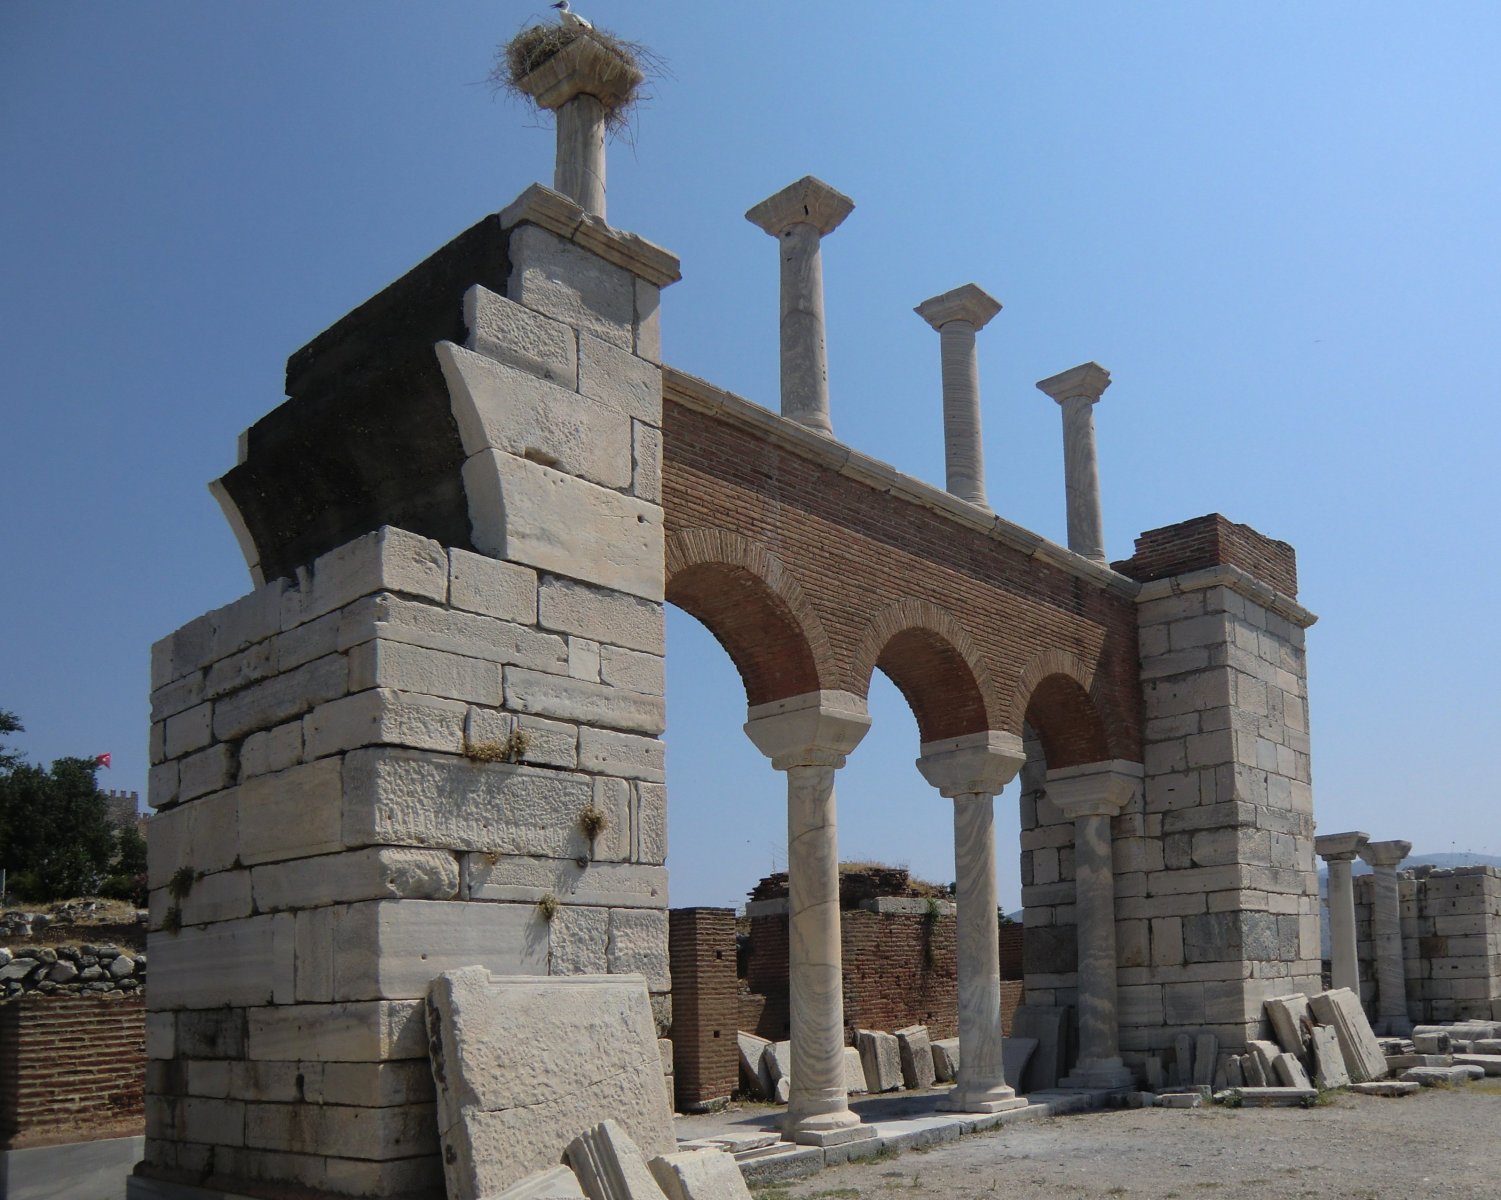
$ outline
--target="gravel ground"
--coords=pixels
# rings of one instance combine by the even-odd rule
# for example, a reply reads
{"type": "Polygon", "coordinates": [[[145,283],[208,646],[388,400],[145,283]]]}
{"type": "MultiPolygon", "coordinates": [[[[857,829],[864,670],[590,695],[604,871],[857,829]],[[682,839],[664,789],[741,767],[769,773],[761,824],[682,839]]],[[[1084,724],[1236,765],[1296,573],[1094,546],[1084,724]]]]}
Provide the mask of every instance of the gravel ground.
{"type": "Polygon", "coordinates": [[[1314,1109],[1167,1109],[1113,1110],[1022,1123],[928,1149],[831,1168],[804,1180],[758,1190],[757,1200],[927,1200],[1029,1200],[1107,1197],[1153,1200],[1303,1198],[1323,1200],[1383,1200],[1430,1196],[1453,1200],[1494,1200],[1501,1195],[1501,1165],[1493,1151],[1501,1132],[1501,1077],[1457,1089],[1429,1089],[1406,1099],[1389,1099],[1341,1094],[1314,1109]]]}

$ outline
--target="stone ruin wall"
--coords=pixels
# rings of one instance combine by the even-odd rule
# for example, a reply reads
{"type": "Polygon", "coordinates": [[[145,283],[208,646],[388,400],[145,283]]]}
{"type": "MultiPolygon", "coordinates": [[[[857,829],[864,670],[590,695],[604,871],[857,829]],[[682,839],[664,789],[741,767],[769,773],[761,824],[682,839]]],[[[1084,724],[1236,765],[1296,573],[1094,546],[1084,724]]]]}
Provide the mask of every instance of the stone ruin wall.
{"type": "MultiPolygon", "coordinates": [[[[1501,869],[1486,865],[1443,869],[1421,868],[1400,872],[1398,882],[1408,1014],[1413,1023],[1440,1023],[1468,1019],[1501,1020],[1501,869]]],[[[1361,996],[1368,1011],[1373,1011],[1377,999],[1376,952],[1372,931],[1375,876],[1368,874],[1354,877],[1357,949],[1361,996]]]]}

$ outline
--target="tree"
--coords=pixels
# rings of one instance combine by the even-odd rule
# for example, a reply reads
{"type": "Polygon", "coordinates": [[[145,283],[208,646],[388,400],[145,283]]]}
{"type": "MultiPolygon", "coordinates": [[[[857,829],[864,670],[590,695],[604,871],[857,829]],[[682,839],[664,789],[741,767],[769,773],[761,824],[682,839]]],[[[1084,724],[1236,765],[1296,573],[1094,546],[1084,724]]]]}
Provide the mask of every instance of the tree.
{"type": "MultiPolygon", "coordinates": [[[[4,752],[0,760],[0,866],[6,867],[11,889],[28,900],[39,901],[95,893],[117,851],[117,837],[95,777],[97,764],[86,758],[61,758],[47,770],[22,762],[18,754],[4,752]]],[[[0,710],[0,734],[19,731],[21,726],[14,714],[0,710]]]]}

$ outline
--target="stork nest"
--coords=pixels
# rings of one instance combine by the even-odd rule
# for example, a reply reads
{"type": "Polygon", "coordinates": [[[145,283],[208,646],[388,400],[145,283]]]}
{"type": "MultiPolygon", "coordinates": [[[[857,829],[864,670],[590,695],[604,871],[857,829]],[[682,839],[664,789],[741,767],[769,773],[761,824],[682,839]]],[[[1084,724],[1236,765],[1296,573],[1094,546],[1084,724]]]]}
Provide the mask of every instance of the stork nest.
{"type": "Polygon", "coordinates": [[[664,62],[644,45],[621,38],[606,30],[554,25],[536,25],[527,28],[499,47],[488,80],[493,90],[530,103],[531,98],[520,86],[521,81],[578,38],[591,38],[621,63],[620,76],[640,75],[642,82],[631,85],[622,101],[605,114],[606,125],[612,134],[629,128],[631,113],[648,95],[645,83],[666,74],[664,62]]]}

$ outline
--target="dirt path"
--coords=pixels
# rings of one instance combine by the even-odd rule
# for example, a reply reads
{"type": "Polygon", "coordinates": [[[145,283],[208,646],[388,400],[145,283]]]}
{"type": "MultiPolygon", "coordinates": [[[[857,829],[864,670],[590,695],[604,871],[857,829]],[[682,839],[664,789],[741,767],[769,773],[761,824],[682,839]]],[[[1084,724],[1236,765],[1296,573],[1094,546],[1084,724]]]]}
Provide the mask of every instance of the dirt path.
{"type": "Polygon", "coordinates": [[[1501,1195],[1501,1163],[1494,1151],[1501,1138],[1501,1077],[1463,1088],[1427,1090],[1410,1098],[1394,1100],[1344,1094],[1314,1109],[1115,1110],[1025,1123],[920,1151],[828,1169],[806,1180],[757,1192],[759,1200],[774,1200],[774,1193],[810,1200],[1050,1200],[1103,1197],[1149,1200],[1308,1198],[1322,1200],[1380,1200],[1424,1196],[1456,1200],[1494,1200],[1501,1195]]]}

